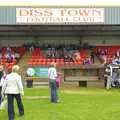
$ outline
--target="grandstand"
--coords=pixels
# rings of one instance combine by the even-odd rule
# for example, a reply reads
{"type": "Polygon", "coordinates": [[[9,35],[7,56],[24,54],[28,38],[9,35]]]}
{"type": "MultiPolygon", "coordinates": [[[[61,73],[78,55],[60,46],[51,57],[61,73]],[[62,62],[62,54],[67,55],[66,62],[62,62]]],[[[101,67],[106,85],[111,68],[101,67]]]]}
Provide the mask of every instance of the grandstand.
{"type": "Polygon", "coordinates": [[[120,12],[120,8],[118,7],[112,8],[114,7],[97,7],[91,6],[90,8],[84,7],[70,7],[72,8],[64,7],[65,8],[53,7],[30,7],[10,6],[12,7],[0,7],[0,12],[1,16],[0,23],[0,31],[1,59],[1,63],[5,68],[10,70],[12,65],[17,64],[24,68],[25,74],[25,80],[31,80],[43,83],[47,82],[47,76],[46,72],[50,63],[52,62],[56,62],[58,71],[62,72],[62,80],[63,85],[88,86],[104,86],[103,73],[104,75],[104,65],[107,64],[112,63],[115,55],[116,55],[120,48],[119,43],[120,45],[120,22],[118,13],[120,12]],[[9,46],[12,52],[19,54],[19,59],[15,59],[9,63],[5,57],[6,51],[9,46]],[[36,73],[32,76],[26,75],[27,68],[32,68],[36,73]],[[38,76],[38,70],[41,73],[38,76]],[[42,14],[37,14],[40,12],[42,14]]]}

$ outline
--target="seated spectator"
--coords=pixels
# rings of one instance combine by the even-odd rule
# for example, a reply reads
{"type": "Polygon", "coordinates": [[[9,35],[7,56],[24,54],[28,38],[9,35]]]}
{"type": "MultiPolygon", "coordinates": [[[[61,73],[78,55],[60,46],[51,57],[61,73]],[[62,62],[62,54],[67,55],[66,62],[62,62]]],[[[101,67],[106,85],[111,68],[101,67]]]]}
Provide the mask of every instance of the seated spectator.
{"type": "Polygon", "coordinates": [[[75,56],[75,59],[80,59],[81,58],[80,55],[79,51],[77,49],[75,53],[74,52],[75,56]]]}
{"type": "Polygon", "coordinates": [[[12,56],[9,52],[7,55],[6,53],[6,58],[8,63],[12,62],[12,56]]]}
{"type": "Polygon", "coordinates": [[[118,66],[120,63],[120,57],[119,55],[117,62],[118,66]]]}
{"type": "Polygon", "coordinates": [[[16,52],[15,53],[14,55],[16,60],[18,60],[20,58],[20,54],[16,52]]]}
{"type": "Polygon", "coordinates": [[[6,49],[7,51],[5,52],[9,53],[10,51],[10,54],[12,50],[11,49],[9,45],[6,49]]]}
{"type": "Polygon", "coordinates": [[[67,54],[64,56],[64,61],[67,62],[73,62],[73,59],[71,55],[67,54]]]}
{"type": "Polygon", "coordinates": [[[34,50],[34,46],[32,44],[29,49],[29,50],[31,54],[34,50]]]}
{"type": "Polygon", "coordinates": [[[118,63],[118,57],[114,57],[112,61],[112,64],[117,65],[118,63]]]}
{"type": "Polygon", "coordinates": [[[12,60],[15,60],[15,54],[13,53],[11,54],[12,60]]]}
{"type": "Polygon", "coordinates": [[[120,49],[118,49],[116,53],[116,56],[119,57],[120,55],[120,49]]]}
{"type": "Polygon", "coordinates": [[[107,62],[107,60],[106,55],[101,55],[101,60],[102,64],[106,64],[107,62]]]}
{"type": "Polygon", "coordinates": [[[86,65],[87,65],[91,64],[91,60],[90,57],[86,57],[84,60],[83,64],[86,65]]]}

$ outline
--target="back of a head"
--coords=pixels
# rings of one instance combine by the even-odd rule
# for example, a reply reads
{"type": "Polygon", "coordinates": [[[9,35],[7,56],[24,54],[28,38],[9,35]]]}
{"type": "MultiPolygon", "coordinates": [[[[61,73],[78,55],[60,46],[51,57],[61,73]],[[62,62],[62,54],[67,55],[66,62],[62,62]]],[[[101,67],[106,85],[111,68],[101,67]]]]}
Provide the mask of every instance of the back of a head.
{"type": "Polygon", "coordinates": [[[53,61],[50,65],[50,67],[56,67],[56,63],[54,62],[53,61]]]}
{"type": "Polygon", "coordinates": [[[18,65],[14,65],[12,68],[12,72],[17,73],[19,72],[20,67],[18,65]]]}

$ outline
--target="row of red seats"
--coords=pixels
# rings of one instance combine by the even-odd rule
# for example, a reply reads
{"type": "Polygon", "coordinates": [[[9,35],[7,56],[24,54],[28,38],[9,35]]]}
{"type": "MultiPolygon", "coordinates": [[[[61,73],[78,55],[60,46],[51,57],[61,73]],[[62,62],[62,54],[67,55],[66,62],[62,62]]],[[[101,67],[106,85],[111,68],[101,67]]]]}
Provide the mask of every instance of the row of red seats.
{"type": "MultiPolygon", "coordinates": [[[[3,47],[1,51],[2,55],[1,61],[0,59],[1,65],[2,65],[6,68],[10,70],[11,69],[13,65],[17,64],[17,62],[14,58],[14,60],[11,61],[13,62],[8,63],[6,58],[5,57],[6,52],[7,48],[8,47],[3,47]]],[[[19,59],[23,56],[26,51],[26,48],[22,47],[11,47],[11,49],[14,53],[15,52],[19,53],[20,57],[19,59]]]]}
{"type": "Polygon", "coordinates": [[[120,51],[120,46],[118,45],[119,46],[114,45],[116,46],[97,46],[92,50],[95,52],[97,52],[99,50],[103,50],[107,52],[106,59],[107,57],[107,62],[110,63],[112,62],[113,58],[117,52],[119,49],[120,51]]]}
{"type": "MultiPolygon", "coordinates": [[[[79,65],[83,64],[83,61],[77,61],[73,62],[55,62],[57,66],[59,66],[64,65],[62,66],[67,65],[79,65]]],[[[28,62],[28,65],[36,66],[40,65],[41,66],[49,66],[51,62],[28,62]]]]}
{"type": "Polygon", "coordinates": [[[79,64],[83,64],[84,59],[86,56],[86,50],[83,50],[79,51],[80,57],[80,59],[77,59],[72,62],[65,62],[64,59],[54,59],[50,58],[52,59],[46,58],[44,55],[43,57],[42,50],[38,48],[35,48],[33,52],[32,51],[32,55],[28,63],[28,65],[36,66],[39,65],[45,65],[45,66],[50,64],[52,62],[56,62],[57,65],[72,65],[79,64]]]}

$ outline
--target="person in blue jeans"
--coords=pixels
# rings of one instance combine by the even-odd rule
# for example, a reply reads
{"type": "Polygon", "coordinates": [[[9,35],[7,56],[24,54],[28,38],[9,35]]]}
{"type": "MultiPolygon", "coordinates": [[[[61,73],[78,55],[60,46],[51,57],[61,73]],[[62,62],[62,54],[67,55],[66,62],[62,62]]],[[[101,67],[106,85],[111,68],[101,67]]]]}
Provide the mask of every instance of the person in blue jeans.
{"type": "Polygon", "coordinates": [[[58,96],[57,89],[58,91],[56,81],[57,77],[56,64],[57,63],[52,62],[54,63],[51,63],[49,68],[48,71],[48,77],[50,86],[51,94],[51,102],[56,103],[58,102],[58,96]]]}

